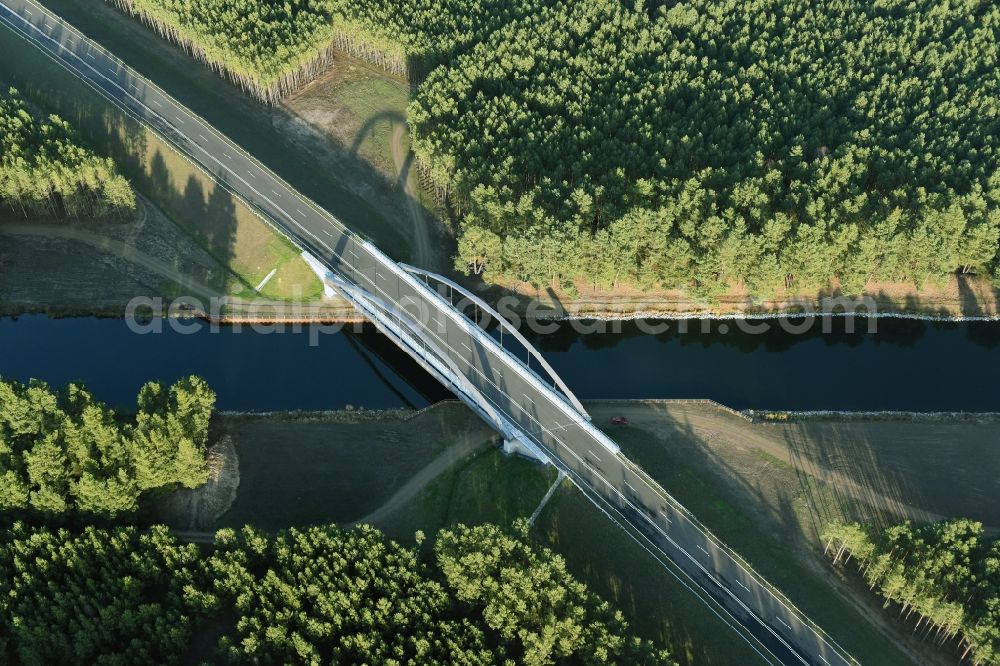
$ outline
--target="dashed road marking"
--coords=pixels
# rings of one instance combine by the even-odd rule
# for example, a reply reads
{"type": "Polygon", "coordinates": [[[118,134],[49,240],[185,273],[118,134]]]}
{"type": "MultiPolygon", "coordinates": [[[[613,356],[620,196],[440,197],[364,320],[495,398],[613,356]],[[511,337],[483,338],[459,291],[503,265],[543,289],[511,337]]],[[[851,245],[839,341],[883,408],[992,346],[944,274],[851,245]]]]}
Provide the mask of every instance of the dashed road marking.
{"type": "Polygon", "coordinates": [[[272,192],[275,196],[279,197],[283,196],[280,193],[273,189],[271,189],[272,192]]]}
{"type": "Polygon", "coordinates": [[[775,616],[777,617],[775,618],[784,626],[790,630],[793,628],[781,619],[783,618],[775,616]]]}
{"type": "Polygon", "coordinates": [[[152,99],[151,102],[159,108],[162,108],[162,104],[157,100],[156,99],[152,99]]]}
{"type": "Polygon", "coordinates": [[[199,133],[198,135],[201,139],[203,141],[207,143],[208,141],[208,140],[203,134],[199,133]]]}
{"type": "Polygon", "coordinates": [[[296,209],[295,209],[301,217],[306,218],[306,213],[299,208],[297,206],[296,209]]]}
{"type": "MultiPolygon", "coordinates": [[[[593,458],[597,463],[601,463],[601,460],[593,451],[588,449],[588,452],[593,458]]],[[[565,425],[561,427],[565,428],[565,425]]]]}
{"type": "Polygon", "coordinates": [[[328,236],[332,238],[334,237],[334,234],[328,230],[326,229],[322,229],[322,232],[328,236]]]}
{"type": "Polygon", "coordinates": [[[699,544],[698,543],[697,548],[702,551],[705,555],[710,557],[710,553],[703,547],[699,544]]]}
{"type": "Polygon", "coordinates": [[[751,593],[751,589],[747,586],[741,581],[737,579],[735,582],[741,587],[747,591],[751,593]]]}

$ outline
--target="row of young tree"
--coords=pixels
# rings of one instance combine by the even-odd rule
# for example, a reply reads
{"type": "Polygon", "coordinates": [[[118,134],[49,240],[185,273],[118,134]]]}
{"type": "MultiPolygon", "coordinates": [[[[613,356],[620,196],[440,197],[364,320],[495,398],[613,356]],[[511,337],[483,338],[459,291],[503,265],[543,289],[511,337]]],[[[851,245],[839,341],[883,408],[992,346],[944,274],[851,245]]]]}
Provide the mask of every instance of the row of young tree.
{"type": "Polygon", "coordinates": [[[83,145],[77,132],[65,121],[54,114],[43,120],[31,112],[16,89],[10,88],[5,95],[0,93],[0,203],[22,217],[98,217],[126,214],[136,208],[135,193],[126,179],[119,174],[112,160],[97,155],[83,145]]]}
{"type": "Polygon", "coordinates": [[[181,544],[164,528],[87,528],[80,534],[16,524],[0,536],[0,661],[25,664],[82,663],[122,664],[197,661],[266,664],[296,663],[443,664],[667,664],[670,656],[633,637],[622,617],[567,573],[563,560],[548,550],[536,548],[494,526],[458,527],[438,533],[432,553],[421,555],[420,547],[403,548],[368,526],[345,532],[333,526],[287,531],[272,537],[251,529],[221,531],[211,552],[202,555],[196,546],[181,544]],[[209,625],[222,634],[214,651],[201,635],[209,625]]]}
{"type": "Polygon", "coordinates": [[[617,0],[573,0],[541,7],[429,74],[408,110],[417,158],[430,167],[434,180],[452,192],[463,219],[458,269],[487,272],[488,277],[546,284],[587,274],[598,286],[619,283],[690,289],[710,295],[743,282],[752,293],[767,295],[786,288],[812,290],[838,280],[844,291],[858,292],[872,279],[925,283],[958,270],[992,271],[1000,233],[1000,72],[992,65],[1000,56],[1000,4],[967,0],[944,7],[934,0],[903,4],[836,0],[819,5],[809,0],[702,0],[636,9],[617,0]]]}
{"type": "Polygon", "coordinates": [[[968,659],[975,664],[1000,664],[1000,540],[986,538],[981,523],[960,519],[917,527],[908,522],[881,530],[858,524],[830,524],[823,532],[827,553],[836,565],[854,565],[869,586],[884,598],[886,607],[894,607],[902,619],[913,624],[913,632],[939,646],[953,645],[962,660],[968,659]]]}
{"type": "Polygon", "coordinates": [[[136,512],[142,492],[181,485],[192,489],[208,480],[206,449],[209,423],[216,397],[202,378],[187,377],[168,387],[152,381],[141,388],[135,418],[123,418],[95,399],[81,384],[71,384],[58,393],[37,380],[27,384],[0,379],[0,512],[52,518],[79,516],[109,519],[136,512]]]}

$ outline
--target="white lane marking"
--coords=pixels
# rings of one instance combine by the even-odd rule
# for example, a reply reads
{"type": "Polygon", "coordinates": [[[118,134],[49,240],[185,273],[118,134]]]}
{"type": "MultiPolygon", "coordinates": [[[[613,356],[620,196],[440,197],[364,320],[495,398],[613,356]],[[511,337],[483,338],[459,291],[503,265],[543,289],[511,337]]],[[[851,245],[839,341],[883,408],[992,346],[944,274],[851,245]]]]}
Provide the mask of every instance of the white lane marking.
{"type": "Polygon", "coordinates": [[[307,217],[305,212],[300,209],[301,208],[296,207],[295,209],[302,218],[306,218],[307,217]]]}
{"type": "Polygon", "coordinates": [[[597,463],[601,463],[601,459],[590,449],[588,449],[588,453],[592,456],[597,463]]]}
{"type": "Polygon", "coordinates": [[[247,169],[248,176],[249,174],[252,178],[257,179],[257,177],[252,171],[248,170],[247,169]]]}
{"type": "Polygon", "coordinates": [[[208,140],[203,134],[199,133],[198,135],[201,139],[203,141],[207,143],[208,141],[208,140]]]}
{"type": "Polygon", "coordinates": [[[275,196],[279,197],[283,196],[280,193],[273,189],[271,189],[272,192],[275,196]]]}
{"type": "Polygon", "coordinates": [[[376,280],[381,279],[385,279],[376,269],[375,273],[376,277],[376,280]]]}
{"type": "Polygon", "coordinates": [[[155,99],[151,99],[151,102],[155,105],[160,108],[162,108],[162,103],[155,99]]]}
{"type": "Polygon", "coordinates": [[[34,15],[32,11],[29,9],[25,8],[24,10],[28,15],[32,16],[34,15]]]}
{"type": "Polygon", "coordinates": [[[628,481],[624,480],[623,479],[623,484],[637,496],[638,496],[638,492],[636,490],[628,481]]]}
{"type": "Polygon", "coordinates": [[[464,341],[461,341],[462,346],[468,351],[471,353],[473,352],[472,348],[464,341]]]}
{"type": "Polygon", "coordinates": [[[741,587],[747,591],[752,593],[752,590],[741,581],[738,579],[736,579],[736,583],[741,587]]]}
{"type": "Polygon", "coordinates": [[[790,630],[792,629],[792,627],[782,620],[781,617],[776,616],[776,619],[784,626],[790,630]]]}
{"type": "Polygon", "coordinates": [[[832,666],[828,660],[821,654],[817,652],[817,655],[823,662],[829,666],[832,666]]]}
{"type": "Polygon", "coordinates": [[[533,407],[535,406],[535,402],[531,397],[524,393],[522,393],[522,395],[533,407]]]}
{"type": "Polygon", "coordinates": [[[175,116],[175,118],[181,125],[186,124],[184,120],[179,116],[175,116]]]}
{"type": "Polygon", "coordinates": [[[358,255],[351,249],[349,247],[348,251],[355,259],[356,260],[358,259],[358,255]]]}
{"type": "Polygon", "coordinates": [[[702,551],[705,555],[710,557],[710,553],[703,547],[699,544],[696,544],[697,548],[702,551]]]}
{"type": "Polygon", "coordinates": [[[228,153],[224,151],[223,150],[223,154],[227,159],[232,160],[232,156],[228,153]]]}
{"type": "Polygon", "coordinates": [[[322,229],[321,231],[328,236],[332,238],[334,238],[334,234],[328,230],[326,229],[322,229]]]}

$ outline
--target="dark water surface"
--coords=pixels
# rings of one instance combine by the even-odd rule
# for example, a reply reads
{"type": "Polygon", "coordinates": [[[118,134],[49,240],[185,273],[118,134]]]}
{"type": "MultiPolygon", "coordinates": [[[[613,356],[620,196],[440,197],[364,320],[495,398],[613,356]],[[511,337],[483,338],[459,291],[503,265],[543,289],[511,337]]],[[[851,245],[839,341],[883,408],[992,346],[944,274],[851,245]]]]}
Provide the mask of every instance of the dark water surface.
{"type": "MultiPolygon", "coordinates": [[[[1000,322],[945,323],[903,320],[880,320],[876,332],[844,333],[844,320],[834,320],[831,333],[823,333],[818,323],[805,334],[792,334],[773,321],[767,334],[749,334],[731,322],[688,322],[686,333],[673,321],[668,331],[652,335],[629,323],[607,323],[621,332],[580,334],[564,323],[556,333],[528,335],[580,398],[710,398],[737,408],[1000,411],[1000,322]]],[[[151,377],[171,381],[188,374],[202,374],[218,392],[220,408],[230,410],[336,409],[348,405],[381,408],[407,405],[420,407],[448,396],[427,374],[390,343],[373,331],[319,335],[319,346],[309,346],[309,331],[266,334],[228,329],[181,334],[165,325],[161,334],[135,335],[122,320],[84,318],[52,319],[42,316],[0,319],[0,376],[24,380],[34,376],[55,385],[82,379],[98,398],[116,405],[131,405],[141,384],[151,377]]]]}

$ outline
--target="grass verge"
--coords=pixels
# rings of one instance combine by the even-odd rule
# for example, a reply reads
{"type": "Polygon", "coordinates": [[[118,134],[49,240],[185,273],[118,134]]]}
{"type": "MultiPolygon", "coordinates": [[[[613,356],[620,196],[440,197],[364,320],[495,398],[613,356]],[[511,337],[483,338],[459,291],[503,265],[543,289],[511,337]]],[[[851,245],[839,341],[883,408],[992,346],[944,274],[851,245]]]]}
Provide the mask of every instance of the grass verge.
{"type": "Polygon", "coordinates": [[[459,523],[474,525],[488,522],[508,527],[517,519],[530,516],[555,478],[556,470],[522,458],[504,456],[496,447],[490,447],[468,457],[426,487],[414,502],[375,525],[395,539],[409,540],[417,529],[429,534],[459,523]]]}

